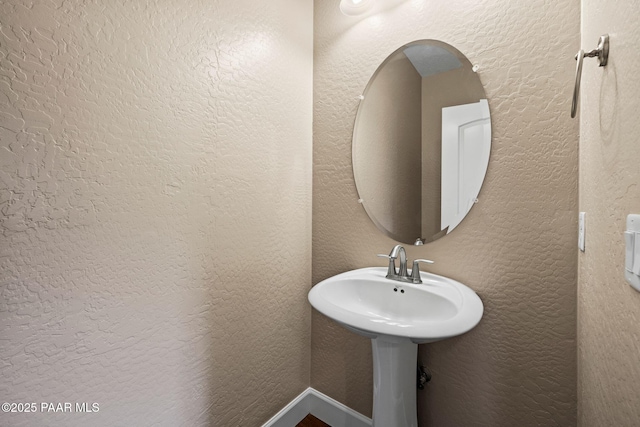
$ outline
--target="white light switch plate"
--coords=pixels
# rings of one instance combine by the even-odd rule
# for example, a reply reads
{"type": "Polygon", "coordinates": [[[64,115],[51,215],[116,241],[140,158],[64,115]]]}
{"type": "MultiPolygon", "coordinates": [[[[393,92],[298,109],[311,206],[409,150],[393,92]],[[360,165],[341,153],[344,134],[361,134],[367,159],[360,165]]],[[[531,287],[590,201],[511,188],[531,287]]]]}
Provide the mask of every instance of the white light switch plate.
{"type": "Polygon", "coordinates": [[[626,226],[627,230],[624,234],[625,248],[625,261],[624,272],[626,281],[636,290],[640,292],[640,276],[633,271],[640,272],[640,215],[635,214],[631,214],[627,216],[626,226]]]}
{"type": "Polygon", "coordinates": [[[585,219],[586,213],[584,212],[580,212],[579,215],[579,228],[578,245],[579,249],[583,252],[585,251],[585,219]]]}

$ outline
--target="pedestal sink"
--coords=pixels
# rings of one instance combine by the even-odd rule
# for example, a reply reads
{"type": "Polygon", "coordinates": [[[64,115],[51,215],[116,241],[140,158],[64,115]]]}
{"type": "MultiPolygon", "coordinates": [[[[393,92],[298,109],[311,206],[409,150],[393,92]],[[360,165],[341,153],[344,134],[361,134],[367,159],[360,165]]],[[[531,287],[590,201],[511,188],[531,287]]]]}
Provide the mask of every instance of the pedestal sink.
{"type": "Polygon", "coordinates": [[[421,284],[405,283],[386,278],[387,268],[372,267],[349,271],[324,280],[313,287],[308,296],[310,302],[315,309],[354,332],[372,339],[374,371],[373,427],[417,427],[416,386],[417,344],[433,342],[465,333],[477,325],[483,315],[483,305],[476,293],[463,284],[448,278],[420,271],[421,284]]]}

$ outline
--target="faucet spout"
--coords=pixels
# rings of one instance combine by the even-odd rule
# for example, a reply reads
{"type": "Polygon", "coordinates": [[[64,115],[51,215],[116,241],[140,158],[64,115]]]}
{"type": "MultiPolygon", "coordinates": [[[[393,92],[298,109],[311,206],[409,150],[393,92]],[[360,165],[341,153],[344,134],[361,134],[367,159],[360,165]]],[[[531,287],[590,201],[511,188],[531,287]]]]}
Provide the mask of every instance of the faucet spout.
{"type": "Polygon", "coordinates": [[[405,277],[408,276],[407,269],[407,258],[405,248],[401,245],[397,245],[393,247],[393,249],[389,255],[389,259],[394,260],[394,274],[401,277],[405,277]],[[399,271],[396,272],[395,267],[395,259],[399,258],[399,271]]]}

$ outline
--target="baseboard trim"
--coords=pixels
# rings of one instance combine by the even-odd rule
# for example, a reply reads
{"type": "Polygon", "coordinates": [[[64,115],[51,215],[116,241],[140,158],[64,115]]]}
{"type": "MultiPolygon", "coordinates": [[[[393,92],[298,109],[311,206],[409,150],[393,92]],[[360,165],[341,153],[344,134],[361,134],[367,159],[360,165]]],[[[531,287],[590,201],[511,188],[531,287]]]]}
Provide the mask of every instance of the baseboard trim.
{"type": "Polygon", "coordinates": [[[312,415],[333,427],[372,427],[372,420],[324,394],[310,387],[305,390],[288,404],[261,427],[294,427],[309,414],[312,415]]]}

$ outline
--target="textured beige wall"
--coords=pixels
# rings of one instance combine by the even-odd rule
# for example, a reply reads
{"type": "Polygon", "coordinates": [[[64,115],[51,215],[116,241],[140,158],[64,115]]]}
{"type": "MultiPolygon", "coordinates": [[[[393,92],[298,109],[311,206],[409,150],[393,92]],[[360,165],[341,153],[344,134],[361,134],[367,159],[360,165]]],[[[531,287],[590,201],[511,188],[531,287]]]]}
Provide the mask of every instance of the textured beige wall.
{"type": "Polygon", "coordinates": [[[357,133],[358,146],[355,150],[354,161],[357,169],[359,195],[363,200],[363,205],[375,218],[379,225],[400,241],[413,241],[420,236],[421,200],[419,186],[410,187],[412,182],[420,179],[421,133],[421,93],[415,89],[420,87],[421,77],[413,65],[404,54],[400,54],[397,59],[389,62],[377,73],[374,85],[370,86],[366,92],[366,102],[362,104],[360,111],[361,117],[357,133]],[[404,192],[397,192],[398,186],[409,189],[404,192]]]}
{"type": "Polygon", "coordinates": [[[98,414],[0,414],[0,426],[64,425],[68,426],[159,425],[258,426],[308,386],[310,311],[305,299],[310,285],[311,215],[312,5],[310,0],[234,1],[61,1],[35,2],[14,0],[0,3],[0,343],[1,402],[98,402],[98,414]]]}
{"type": "MultiPolygon", "coordinates": [[[[576,303],[577,155],[578,124],[569,117],[575,54],[579,41],[580,1],[470,1],[429,2],[422,0],[378,2],[378,11],[364,18],[350,18],[340,14],[337,0],[315,2],[314,121],[313,283],[351,268],[385,264],[374,255],[389,251],[394,243],[377,230],[359,204],[351,172],[351,133],[357,107],[357,97],[380,62],[402,44],[416,39],[435,38],[452,44],[478,65],[492,111],[493,145],[488,174],[477,204],[453,234],[420,248],[410,247],[409,257],[427,257],[437,262],[430,270],[462,281],[478,292],[485,303],[485,317],[475,329],[464,336],[420,347],[420,360],[433,372],[433,381],[419,395],[419,417],[422,426],[570,426],[576,424],[576,303]]],[[[315,312],[312,330],[312,386],[366,414],[371,414],[371,352],[369,340],[355,335],[315,312]]]]}
{"type": "Polygon", "coordinates": [[[595,59],[585,59],[583,71],[580,118],[580,210],[587,213],[586,252],[579,256],[578,316],[578,418],[580,426],[637,426],[640,421],[640,328],[640,294],[628,285],[624,278],[624,253],[623,232],[626,226],[626,215],[640,212],[640,135],[640,91],[638,46],[640,42],[640,8],[636,2],[622,1],[583,0],[581,47],[589,50],[595,47],[601,34],[609,33],[611,38],[609,64],[604,68],[599,68],[595,59]]]}

